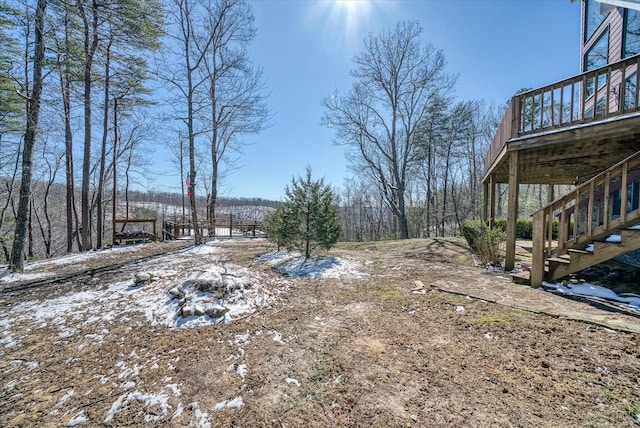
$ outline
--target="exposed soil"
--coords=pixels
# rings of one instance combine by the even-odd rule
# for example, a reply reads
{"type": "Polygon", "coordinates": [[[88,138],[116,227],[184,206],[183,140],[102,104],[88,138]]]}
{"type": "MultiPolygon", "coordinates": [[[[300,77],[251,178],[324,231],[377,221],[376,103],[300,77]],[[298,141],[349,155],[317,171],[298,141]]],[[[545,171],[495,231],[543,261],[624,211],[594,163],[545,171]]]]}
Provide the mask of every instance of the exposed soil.
{"type": "MultiPolygon", "coordinates": [[[[257,257],[275,248],[263,240],[221,244],[224,259],[253,270],[276,285],[286,283],[288,292],[279,294],[276,302],[232,323],[192,328],[171,328],[150,325],[142,314],[108,320],[108,328],[85,319],[74,321],[78,332],[62,340],[51,322],[47,326],[26,322],[17,326],[15,334],[24,337],[19,346],[0,345],[0,426],[65,426],[71,422],[83,426],[205,426],[272,427],[396,426],[599,427],[640,426],[640,336],[444,293],[429,285],[452,276],[462,281],[490,274],[474,266],[464,242],[453,238],[360,244],[343,244],[329,255],[362,262],[365,277],[334,279],[283,278],[268,265],[255,262],[257,257]],[[425,285],[425,294],[411,292],[417,279],[425,285]],[[98,333],[103,336],[100,342],[88,340],[98,333]],[[119,411],[108,416],[119,399],[119,411]],[[153,401],[160,393],[165,400],[153,401]]],[[[0,295],[0,324],[20,302],[47,299],[77,290],[98,288],[103,281],[131,276],[125,268],[73,279],[69,282],[0,295]]]]}

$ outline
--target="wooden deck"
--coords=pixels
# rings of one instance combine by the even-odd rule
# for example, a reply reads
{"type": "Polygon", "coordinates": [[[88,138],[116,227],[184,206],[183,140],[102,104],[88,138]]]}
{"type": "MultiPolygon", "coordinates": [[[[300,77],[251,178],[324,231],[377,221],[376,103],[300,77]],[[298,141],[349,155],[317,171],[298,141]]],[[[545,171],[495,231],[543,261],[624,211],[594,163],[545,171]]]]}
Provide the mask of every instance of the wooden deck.
{"type": "MultiPolygon", "coordinates": [[[[205,223],[199,224],[200,236],[223,238],[244,237],[250,237],[254,238],[263,236],[262,230],[264,222],[251,220],[244,220],[229,218],[215,219],[215,222],[211,225],[205,223]],[[213,230],[214,235],[209,236],[208,231],[213,230]]],[[[173,240],[191,236],[194,228],[192,223],[180,223],[169,221],[163,221],[163,238],[169,240],[173,240]]]]}
{"type": "Polygon", "coordinates": [[[620,62],[514,96],[510,102],[486,158],[485,182],[509,183],[509,157],[514,152],[518,152],[519,184],[573,184],[576,180],[583,181],[640,150],[640,119],[638,69],[640,56],[635,56],[620,62]],[[598,84],[598,92],[588,88],[598,84]],[[601,107],[593,108],[594,102],[601,107]]]}
{"type": "MultiPolygon", "coordinates": [[[[515,256],[515,226],[518,216],[519,184],[575,185],[579,186],[640,151],[640,54],[619,62],[566,79],[547,86],[516,95],[510,101],[504,117],[487,154],[484,180],[485,188],[485,218],[491,223],[495,213],[496,185],[501,182],[509,184],[505,269],[512,270],[515,256]]],[[[544,243],[548,232],[547,223],[558,213],[546,215],[543,225],[534,226],[534,239],[544,243]],[[541,236],[535,237],[536,230],[541,236]]],[[[619,181],[608,181],[610,186],[622,187],[622,176],[628,172],[619,170],[619,181]]],[[[614,190],[607,188],[607,194],[597,202],[604,206],[605,200],[612,200],[614,190]]],[[[588,190],[582,189],[576,196],[575,206],[584,205],[580,200],[588,190]]],[[[613,223],[601,228],[602,235],[616,230],[613,223]]],[[[624,176],[625,184],[636,180],[633,176],[624,176]]],[[[591,216],[598,216],[596,209],[591,205],[591,216]]],[[[602,184],[611,177],[599,176],[602,184]]],[[[534,283],[543,273],[538,269],[534,283]]],[[[550,197],[554,200],[553,188],[550,188],[550,197]]],[[[592,202],[598,199],[591,193],[592,202]]],[[[556,205],[551,211],[559,209],[556,205]]]]}

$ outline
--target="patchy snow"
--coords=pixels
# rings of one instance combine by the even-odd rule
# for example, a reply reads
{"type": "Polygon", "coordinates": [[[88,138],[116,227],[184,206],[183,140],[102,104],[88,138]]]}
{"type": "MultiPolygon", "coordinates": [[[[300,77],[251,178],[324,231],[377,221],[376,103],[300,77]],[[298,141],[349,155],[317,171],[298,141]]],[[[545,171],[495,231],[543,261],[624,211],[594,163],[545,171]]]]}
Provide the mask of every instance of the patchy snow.
{"type": "Polygon", "coordinates": [[[289,260],[300,256],[300,253],[294,253],[286,251],[275,251],[268,253],[264,254],[256,258],[256,261],[260,263],[267,263],[273,265],[275,265],[287,260],[289,260]]]}
{"type": "Polygon", "coordinates": [[[619,243],[621,242],[621,235],[619,234],[613,234],[606,238],[606,242],[619,243]]]}
{"type": "MultiPolygon", "coordinates": [[[[28,320],[40,328],[49,327],[57,328],[59,339],[68,339],[80,333],[83,327],[95,325],[93,332],[84,336],[100,344],[109,330],[108,325],[118,320],[125,321],[128,313],[135,312],[142,313],[150,324],[171,327],[188,328],[229,322],[274,302],[278,293],[286,291],[289,282],[271,278],[263,273],[252,271],[240,266],[219,262],[222,249],[211,245],[202,245],[181,253],[158,257],[135,265],[135,271],[128,273],[112,283],[98,283],[95,288],[78,291],[62,296],[48,299],[45,306],[40,299],[19,303],[3,313],[0,319],[0,346],[15,347],[23,340],[12,332],[12,326],[28,320]],[[142,286],[134,284],[134,277],[141,271],[148,275],[151,282],[142,286]]],[[[100,255],[95,251],[94,257],[100,255]]]]}
{"type": "Polygon", "coordinates": [[[122,246],[116,245],[108,249],[90,251],[66,255],[46,260],[27,262],[22,273],[12,273],[8,270],[5,265],[0,265],[0,270],[6,269],[0,276],[0,284],[11,283],[18,281],[28,281],[41,279],[45,279],[52,276],[51,272],[55,271],[55,266],[76,265],[81,265],[94,259],[120,252],[128,254],[137,252],[145,247],[141,245],[132,245],[122,246]],[[42,269],[42,272],[32,272],[37,269],[42,269]]]}
{"type": "Polygon", "coordinates": [[[361,263],[352,261],[344,260],[335,257],[321,256],[313,257],[306,259],[297,253],[293,253],[281,251],[276,251],[259,256],[256,261],[273,265],[276,270],[283,275],[291,277],[324,278],[357,279],[365,276],[362,272],[363,266],[361,263]]]}
{"type": "Polygon", "coordinates": [[[282,340],[282,334],[278,332],[273,330],[268,332],[269,335],[273,335],[273,341],[274,341],[282,345],[283,345],[287,344],[282,340]]]}
{"type": "Polygon", "coordinates": [[[217,411],[225,409],[225,408],[230,409],[236,409],[240,408],[244,406],[243,398],[240,396],[237,397],[231,400],[227,400],[220,402],[215,405],[215,410],[217,411]]]}
{"type": "Polygon", "coordinates": [[[577,295],[591,297],[597,297],[608,300],[628,304],[630,309],[636,311],[640,311],[640,296],[631,294],[622,296],[617,294],[612,290],[608,288],[588,283],[569,284],[565,286],[560,283],[554,283],[544,282],[542,284],[547,291],[559,294],[572,295],[577,295]]]}
{"type": "Polygon", "coordinates": [[[292,385],[300,388],[301,384],[297,379],[288,377],[284,379],[288,385],[292,385]]]}
{"type": "MultiPolygon", "coordinates": [[[[171,328],[188,328],[232,322],[273,304],[281,293],[288,291],[292,281],[261,269],[252,270],[226,262],[226,250],[214,241],[201,246],[135,263],[105,274],[97,274],[92,282],[80,284],[66,294],[57,290],[49,296],[46,292],[34,294],[42,298],[12,302],[0,314],[0,354],[5,349],[21,347],[31,329],[48,329],[59,343],[66,345],[72,342],[78,351],[94,346],[103,346],[111,331],[117,330],[116,323],[132,323],[119,340],[124,343],[127,335],[135,325],[150,325],[171,328]],[[22,325],[30,325],[29,329],[16,328],[22,325]]],[[[166,376],[159,390],[151,389],[140,380],[141,371],[161,369],[156,359],[147,360],[144,353],[134,350],[120,355],[109,372],[91,375],[102,385],[109,384],[118,391],[102,420],[106,424],[112,424],[119,413],[136,411],[141,419],[152,424],[184,416],[186,408],[178,401],[182,395],[179,384],[166,376]]],[[[286,252],[271,252],[258,258],[257,262],[271,264],[275,270],[288,277],[357,279],[364,276],[365,266],[359,262],[324,256],[305,259],[298,254],[286,252]]],[[[109,250],[89,252],[28,264],[22,274],[1,274],[0,285],[55,275],[56,266],[68,264],[87,265],[91,258],[104,257],[105,251],[136,251],[141,246],[126,246],[109,250]]],[[[99,423],[80,409],[64,410],[76,399],[73,388],[66,388],[58,395],[53,414],[69,418],[67,426],[99,423]]],[[[231,371],[244,382],[248,375],[247,365],[242,362],[246,347],[252,342],[251,331],[229,340],[231,371]]],[[[194,412],[196,426],[210,427],[209,414],[198,409],[196,402],[187,409],[194,412]]],[[[215,405],[215,410],[238,409],[245,405],[240,395],[215,405]]],[[[266,334],[275,342],[285,346],[288,342],[278,330],[264,330],[254,334],[266,334]]],[[[15,360],[10,364],[32,371],[40,367],[37,361],[15,360]]],[[[12,380],[0,386],[3,393],[11,393],[17,390],[18,381],[12,380]]],[[[286,383],[300,387],[300,381],[286,377],[286,383]]],[[[169,371],[175,369],[170,362],[163,362],[169,371]]]]}
{"type": "Polygon", "coordinates": [[[56,405],[57,406],[59,406],[63,404],[70,398],[74,395],[74,391],[75,390],[71,389],[63,395],[58,401],[56,405]]]}
{"type": "Polygon", "coordinates": [[[247,374],[247,368],[246,364],[237,364],[235,363],[230,366],[229,365],[228,371],[233,372],[235,372],[244,380],[247,374]]]}
{"type": "Polygon", "coordinates": [[[196,406],[195,411],[195,416],[197,421],[197,425],[195,425],[199,428],[211,428],[211,424],[209,421],[208,417],[208,413],[200,411],[196,406]]]}
{"type": "Polygon", "coordinates": [[[71,427],[82,424],[89,421],[89,420],[84,411],[81,411],[75,415],[67,424],[67,427],[71,427]]]}
{"type": "Polygon", "coordinates": [[[146,423],[156,422],[162,419],[166,416],[169,407],[167,394],[162,393],[158,394],[146,394],[139,391],[135,391],[128,394],[121,395],[112,405],[106,416],[105,415],[104,423],[108,423],[112,420],[114,416],[121,412],[130,402],[138,401],[144,404],[145,408],[153,407],[154,409],[144,414],[144,419],[146,423]],[[155,409],[159,407],[159,411],[155,409]]]}

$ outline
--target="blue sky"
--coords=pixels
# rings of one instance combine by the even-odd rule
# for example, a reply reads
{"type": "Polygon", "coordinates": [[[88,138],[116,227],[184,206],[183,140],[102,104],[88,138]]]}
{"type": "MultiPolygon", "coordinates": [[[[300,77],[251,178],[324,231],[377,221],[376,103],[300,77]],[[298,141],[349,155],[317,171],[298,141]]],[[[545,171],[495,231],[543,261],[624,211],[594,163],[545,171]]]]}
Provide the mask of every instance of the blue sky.
{"type": "MultiPolygon", "coordinates": [[[[447,72],[458,75],[457,96],[459,100],[483,99],[503,103],[522,87],[538,87],[578,74],[580,59],[580,3],[567,0],[410,0],[401,1],[346,0],[252,0],[258,33],[250,48],[250,54],[255,64],[262,66],[270,93],[267,102],[275,114],[271,127],[257,135],[249,136],[242,167],[226,178],[221,189],[221,195],[280,200],[293,175],[302,175],[309,164],[316,178],[323,177],[328,184],[339,188],[351,176],[343,147],[333,144],[333,131],[320,125],[323,109],[320,101],[334,89],[342,93],[348,91],[353,82],[349,72],[353,67],[351,60],[360,49],[365,35],[395,26],[398,21],[417,20],[423,27],[423,40],[442,50],[447,60],[447,72]]],[[[179,192],[179,178],[164,177],[155,187],[179,192]]]]}

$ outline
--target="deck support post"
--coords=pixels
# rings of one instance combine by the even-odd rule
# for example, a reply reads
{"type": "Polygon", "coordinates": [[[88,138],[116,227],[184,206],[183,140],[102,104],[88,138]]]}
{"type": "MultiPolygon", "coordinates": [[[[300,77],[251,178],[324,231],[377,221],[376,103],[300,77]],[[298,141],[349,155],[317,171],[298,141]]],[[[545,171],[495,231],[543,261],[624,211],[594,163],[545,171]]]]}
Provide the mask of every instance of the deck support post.
{"type": "Polygon", "coordinates": [[[532,243],[532,265],[530,275],[530,285],[535,288],[538,288],[542,283],[544,279],[544,272],[545,260],[544,256],[545,240],[544,230],[545,216],[545,210],[540,210],[535,213],[533,218],[532,243]]]}
{"type": "Polygon", "coordinates": [[[483,208],[482,217],[483,221],[487,224],[489,223],[489,214],[488,216],[489,209],[488,209],[490,197],[489,199],[489,184],[486,180],[483,183],[483,208]]]}
{"type": "Polygon", "coordinates": [[[506,232],[506,240],[505,271],[510,271],[514,268],[515,262],[516,230],[518,215],[519,181],[519,170],[518,151],[510,152],[509,177],[509,184],[507,217],[506,232]]]}
{"type": "Polygon", "coordinates": [[[488,179],[488,180],[484,182],[484,196],[483,215],[483,219],[490,229],[493,228],[495,221],[495,211],[496,189],[496,185],[493,174],[491,174],[488,179]]]}

